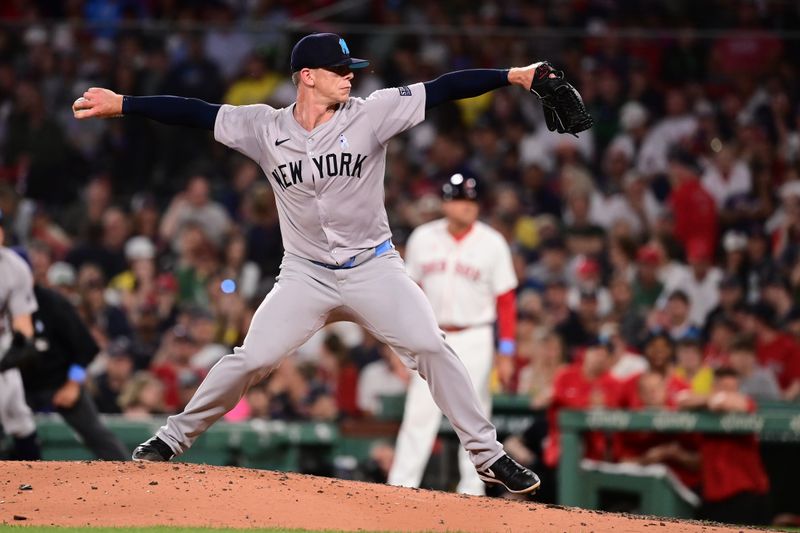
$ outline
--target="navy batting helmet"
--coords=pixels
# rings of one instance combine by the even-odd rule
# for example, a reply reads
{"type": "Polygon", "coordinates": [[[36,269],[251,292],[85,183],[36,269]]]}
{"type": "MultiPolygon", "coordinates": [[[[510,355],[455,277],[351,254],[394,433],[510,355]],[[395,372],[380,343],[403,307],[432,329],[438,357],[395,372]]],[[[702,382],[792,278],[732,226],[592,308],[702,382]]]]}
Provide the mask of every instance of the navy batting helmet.
{"type": "Polygon", "coordinates": [[[455,173],[442,185],[442,196],[444,201],[455,200],[465,200],[478,201],[479,195],[479,188],[477,180],[473,177],[465,175],[461,173],[455,173]]]}

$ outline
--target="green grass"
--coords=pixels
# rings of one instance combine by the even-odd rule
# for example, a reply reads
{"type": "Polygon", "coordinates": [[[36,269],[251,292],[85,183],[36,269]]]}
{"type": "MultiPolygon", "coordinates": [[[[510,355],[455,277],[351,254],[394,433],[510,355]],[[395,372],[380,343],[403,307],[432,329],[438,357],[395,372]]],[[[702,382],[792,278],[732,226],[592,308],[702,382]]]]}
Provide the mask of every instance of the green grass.
{"type": "MultiPolygon", "coordinates": [[[[94,533],[241,533],[245,532],[250,533],[345,533],[339,530],[318,530],[271,528],[258,528],[236,529],[231,528],[171,527],[162,526],[152,527],[68,527],[46,526],[32,526],[0,524],[0,533],[81,533],[85,532],[94,533]]],[[[391,533],[389,532],[369,532],[365,531],[361,533],[391,533]]]]}

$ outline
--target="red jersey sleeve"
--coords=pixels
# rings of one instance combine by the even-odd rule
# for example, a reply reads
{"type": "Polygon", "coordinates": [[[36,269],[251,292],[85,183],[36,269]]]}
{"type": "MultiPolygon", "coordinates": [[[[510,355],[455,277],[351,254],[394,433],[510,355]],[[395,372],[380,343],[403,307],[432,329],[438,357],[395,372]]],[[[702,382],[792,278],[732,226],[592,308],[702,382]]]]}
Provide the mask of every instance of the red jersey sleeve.
{"type": "Polygon", "coordinates": [[[498,335],[501,345],[505,341],[509,341],[514,342],[516,338],[516,296],[514,290],[510,290],[496,297],[497,317],[498,335]]]}

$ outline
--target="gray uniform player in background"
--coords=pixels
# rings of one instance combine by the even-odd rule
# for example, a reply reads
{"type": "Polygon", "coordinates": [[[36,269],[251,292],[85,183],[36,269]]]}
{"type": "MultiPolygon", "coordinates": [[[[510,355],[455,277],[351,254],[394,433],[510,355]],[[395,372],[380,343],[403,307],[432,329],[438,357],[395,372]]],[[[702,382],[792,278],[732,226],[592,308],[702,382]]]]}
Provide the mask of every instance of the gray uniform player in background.
{"type": "Polygon", "coordinates": [[[531,493],[540,486],[537,475],[508,458],[496,438],[496,430],[484,413],[463,363],[447,344],[423,291],[408,277],[402,260],[392,245],[384,199],[384,175],[387,144],[391,138],[424,120],[426,109],[450,100],[473,96],[514,83],[529,89],[537,65],[507,70],[482,69],[450,73],[431,82],[376,91],[367,99],[349,97],[353,70],[367,66],[369,62],[351,57],[345,41],[335,34],[314,34],[301,39],[292,50],[291,68],[297,89],[297,103],[279,110],[266,105],[218,106],[197,100],[166,96],[132,97],[97,88],[90,89],[72,106],[76,119],[136,114],[164,122],[213,129],[215,139],[258,162],[275,192],[285,253],[277,283],[256,311],[243,344],[221,359],[212,369],[182,413],[168,418],[167,424],[134,451],[133,460],[164,461],[187,450],[201,433],[237,404],[248,388],[323,326],[331,312],[342,310],[396,351],[405,364],[425,379],[435,400],[452,425],[484,482],[501,484],[514,493],[531,493]]]}
{"type": "MultiPolygon", "coordinates": [[[[21,257],[11,250],[4,246],[5,235],[2,225],[2,212],[0,212],[0,362],[13,349],[24,349],[25,343],[32,342],[34,331],[31,315],[37,310],[37,303],[34,295],[32,274],[28,266],[21,257]]],[[[32,411],[26,402],[21,374],[16,368],[0,371],[0,425],[5,433],[11,436],[15,442],[12,458],[22,460],[34,460],[42,458],[37,440],[35,419],[32,411]]]]}

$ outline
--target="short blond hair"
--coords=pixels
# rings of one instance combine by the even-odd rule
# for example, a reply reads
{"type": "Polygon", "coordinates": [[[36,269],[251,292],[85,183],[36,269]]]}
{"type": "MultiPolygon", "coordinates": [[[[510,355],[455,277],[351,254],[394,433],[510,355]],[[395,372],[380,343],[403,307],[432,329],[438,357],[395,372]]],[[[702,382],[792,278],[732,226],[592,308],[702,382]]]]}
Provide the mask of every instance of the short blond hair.
{"type": "Polygon", "coordinates": [[[292,81],[296,88],[297,86],[298,88],[300,81],[300,71],[297,71],[292,73],[291,78],[292,81]]]}

